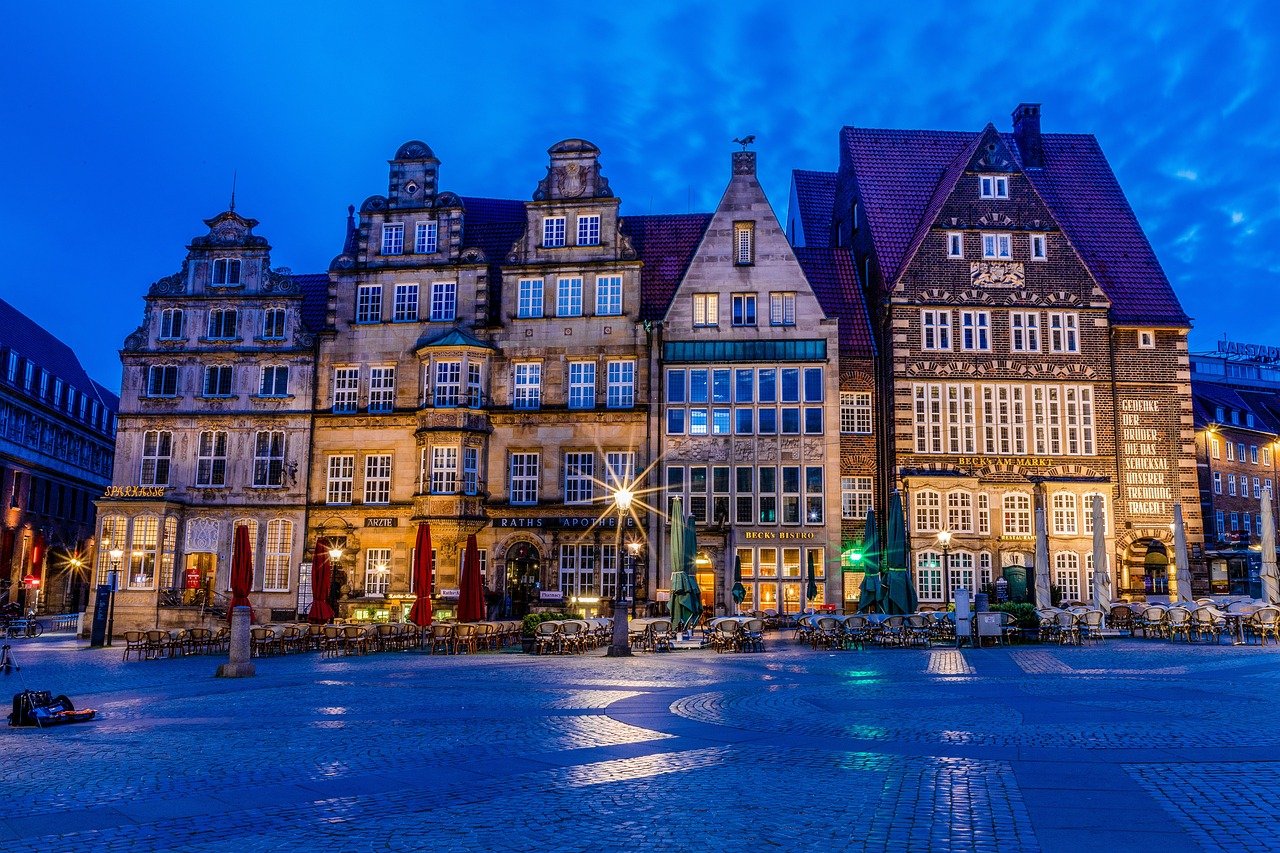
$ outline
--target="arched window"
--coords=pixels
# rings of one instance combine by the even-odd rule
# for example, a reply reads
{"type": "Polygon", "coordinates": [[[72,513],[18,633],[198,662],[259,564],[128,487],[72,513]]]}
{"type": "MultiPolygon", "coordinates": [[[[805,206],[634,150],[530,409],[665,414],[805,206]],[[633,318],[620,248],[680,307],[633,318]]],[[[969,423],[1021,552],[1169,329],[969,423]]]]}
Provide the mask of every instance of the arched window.
{"type": "Polygon", "coordinates": [[[915,508],[916,530],[920,532],[941,530],[941,498],[938,492],[931,490],[922,490],[916,493],[915,508]]]}
{"type": "Polygon", "coordinates": [[[972,532],[973,527],[972,496],[968,491],[956,490],[947,493],[947,528],[953,532],[972,532]]]}
{"type": "Polygon", "coordinates": [[[1052,533],[1059,535],[1074,535],[1078,532],[1077,513],[1077,504],[1075,495],[1067,492],[1059,492],[1052,495],[1052,533]]]}
{"type": "Polygon", "coordinates": [[[101,520],[97,554],[96,576],[99,584],[109,583],[108,572],[117,571],[117,584],[123,586],[124,580],[120,573],[122,569],[123,554],[127,545],[126,538],[127,525],[125,517],[118,515],[105,515],[101,520]],[[116,559],[112,557],[111,552],[118,549],[122,555],[116,559]]]}
{"type": "Polygon", "coordinates": [[[916,580],[919,599],[925,601],[942,601],[942,554],[931,550],[918,552],[916,558],[916,580]]]}
{"type": "Polygon", "coordinates": [[[256,582],[258,576],[256,569],[257,564],[258,528],[257,519],[247,518],[236,519],[232,526],[232,534],[229,558],[226,564],[226,588],[229,592],[231,588],[231,567],[234,554],[236,528],[243,526],[247,528],[250,554],[250,564],[253,570],[252,575],[256,582]]]}
{"type": "Polygon", "coordinates": [[[1061,590],[1061,602],[1080,602],[1080,566],[1078,554],[1070,552],[1059,552],[1054,555],[1054,576],[1055,584],[1061,590]]]}
{"type": "Polygon", "coordinates": [[[274,519],[268,522],[263,584],[263,591],[287,591],[289,587],[289,570],[291,562],[293,538],[293,522],[286,519],[274,519]]]}
{"type": "Polygon", "coordinates": [[[1031,514],[1031,501],[1028,494],[1017,492],[1006,493],[1003,499],[1003,531],[1005,535],[1027,535],[1032,533],[1031,514]]]}
{"type": "Polygon", "coordinates": [[[149,514],[136,517],[133,522],[128,554],[128,564],[127,587],[131,589],[153,589],[155,585],[157,550],[159,535],[159,517],[149,514]]]}

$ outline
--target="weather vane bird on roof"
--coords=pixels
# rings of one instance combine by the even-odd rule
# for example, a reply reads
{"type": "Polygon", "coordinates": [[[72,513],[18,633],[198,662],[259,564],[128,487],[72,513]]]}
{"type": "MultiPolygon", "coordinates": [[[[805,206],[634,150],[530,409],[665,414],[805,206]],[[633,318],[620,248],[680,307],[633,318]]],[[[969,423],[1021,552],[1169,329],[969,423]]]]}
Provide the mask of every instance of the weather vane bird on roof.
{"type": "Polygon", "coordinates": [[[741,145],[744,152],[748,146],[754,143],[755,139],[755,135],[747,135],[741,138],[736,138],[732,141],[741,145]]]}

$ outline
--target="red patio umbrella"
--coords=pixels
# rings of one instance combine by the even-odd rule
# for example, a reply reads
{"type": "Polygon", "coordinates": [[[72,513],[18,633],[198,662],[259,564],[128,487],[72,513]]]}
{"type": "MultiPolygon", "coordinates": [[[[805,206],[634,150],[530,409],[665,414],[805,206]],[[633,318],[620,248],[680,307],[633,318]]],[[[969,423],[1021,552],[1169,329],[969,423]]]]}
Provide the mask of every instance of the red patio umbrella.
{"type": "Polygon", "coordinates": [[[433,568],[431,556],[432,549],[429,525],[425,522],[419,524],[415,544],[414,569],[414,586],[417,596],[409,615],[410,621],[422,628],[432,624],[433,614],[431,601],[433,568]]]}
{"type": "Polygon", "coordinates": [[[480,572],[478,547],[475,535],[471,534],[468,538],[464,558],[460,587],[458,611],[458,620],[466,622],[482,621],[485,615],[484,602],[480,572]]]}
{"type": "Polygon", "coordinates": [[[308,618],[311,623],[324,624],[333,619],[334,613],[328,602],[328,597],[332,579],[332,570],[329,553],[330,543],[327,538],[318,538],[312,562],[312,600],[308,613],[308,618]]]}
{"type": "Polygon", "coordinates": [[[229,620],[235,607],[242,606],[250,607],[250,622],[252,622],[252,609],[248,596],[252,582],[252,561],[247,526],[241,525],[235,528],[234,546],[231,569],[231,581],[232,599],[228,613],[229,620]]]}

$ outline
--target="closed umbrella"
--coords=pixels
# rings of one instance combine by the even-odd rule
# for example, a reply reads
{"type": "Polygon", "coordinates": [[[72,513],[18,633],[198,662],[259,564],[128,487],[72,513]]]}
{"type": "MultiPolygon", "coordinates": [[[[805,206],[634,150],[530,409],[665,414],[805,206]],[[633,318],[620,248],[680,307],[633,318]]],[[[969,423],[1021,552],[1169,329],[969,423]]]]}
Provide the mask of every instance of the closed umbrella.
{"type": "Polygon", "coordinates": [[[333,619],[334,612],[327,599],[332,580],[332,569],[329,552],[330,544],[328,539],[318,538],[312,562],[312,601],[307,614],[309,622],[323,624],[333,619]]]}
{"type": "Polygon", "coordinates": [[[1263,598],[1270,604],[1280,603],[1280,572],[1277,567],[1275,522],[1273,516],[1270,490],[1264,490],[1261,499],[1262,533],[1261,539],[1262,557],[1260,578],[1263,586],[1263,598]]]}
{"type": "Polygon", "coordinates": [[[918,597],[913,577],[909,567],[905,520],[901,494],[896,491],[891,495],[887,521],[887,539],[885,546],[884,612],[891,614],[905,614],[914,613],[918,607],[918,597]]]}
{"type": "Polygon", "coordinates": [[[701,591],[697,581],[695,572],[697,544],[695,521],[693,516],[689,514],[686,518],[684,545],[684,567],[689,586],[690,606],[692,617],[690,624],[696,623],[701,615],[703,610],[701,591]]]}
{"type": "Polygon", "coordinates": [[[726,603],[726,615],[736,614],[736,606],[731,606],[729,602],[738,603],[734,598],[734,584],[741,579],[734,576],[734,568],[737,561],[736,528],[731,525],[726,539],[724,574],[724,599],[726,603]]]}
{"type": "Polygon", "coordinates": [[[252,561],[247,526],[241,525],[235,528],[234,544],[231,571],[231,582],[232,598],[228,612],[229,621],[234,608],[240,606],[250,607],[250,622],[252,622],[252,609],[248,597],[252,581],[252,561]]]}
{"type": "Polygon", "coordinates": [[[679,629],[690,615],[686,608],[687,600],[687,581],[684,569],[685,549],[684,541],[686,529],[684,521],[682,499],[676,496],[671,502],[670,530],[668,546],[668,557],[670,581],[670,607],[673,627],[679,629]]]}
{"type": "Polygon", "coordinates": [[[731,592],[731,597],[736,605],[741,605],[745,598],[746,589],[742,583],[741,561],[739,556],[735,554],[734,559],[734,568],[733,575],[734,583],[731,592]]]}
{"type": "Polygon", "coordinates": [[[1176,569],[1177,601],[1192,601],[1192,583],[1186,537],[1181,503],[1177,502],[1173,508],[1176,569]]]}
{"type": "Polygon", "coordinates": [[[468,537],[464,555],[459,597],[458,620],[465,622],[483,621],[485,613],[479,562],[479,551],[475,535],[471,533],[468,537]]]}
{"type": "Polygon", "coordinates": [[[1039,608],[1047,608],[1052,606],[1051,585],[1049,569],[1048,541],[1045,515],[1043,506],[1037,506],[1035,512],[1035,552],[1034,561],[1035,583],[1035,606],[1039,608]]]}
{"type": "Polygon", "coordinates": [[[414,585],[417,597],[410,611],[409,618],[412,623],[421,627],[431,626],[433,617],[431,598],[433,565],[431,556],[432,550],[429,524],[425,523],[418,524],[414,555],[414,585]]]}
{"type": "Polygon", "coordinates": [[[1105,541],[1105,515],[1101,499],[1095,499],[1092,512],[1093,536],[1093,579],[1092,588],[1093,606],[1108,613],[1111,606],[1111,580],[1108,572],[1109,564],[1105,541]]]}
{"type": "Polygon", "coordinates": [[[816,553],[814,549],[808,550],[807,573],[806,600],[812,602],[818,597],[818,588],[815,575],[815,563],[816,553]]]}
{"type": "Polygon", "coordinates": [[[864,573],[859,595],[859,612],[879,612],[883,604],[883,579],[881,572],[880,546],[874,511],[868,508],[860,565],[864,573]]]}

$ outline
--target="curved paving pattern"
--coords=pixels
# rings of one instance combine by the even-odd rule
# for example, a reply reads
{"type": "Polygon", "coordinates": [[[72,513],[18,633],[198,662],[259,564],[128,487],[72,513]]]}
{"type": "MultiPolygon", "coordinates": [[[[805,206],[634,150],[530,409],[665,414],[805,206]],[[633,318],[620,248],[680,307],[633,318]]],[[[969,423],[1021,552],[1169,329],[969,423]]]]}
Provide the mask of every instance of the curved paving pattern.
{"type": "Polygon", "coordinates": [[[1124,640],[1084,649],[888,650],[817,652],[775,640],[765,655],[683,652],[618,661],[597,656],[542,658],[507,653],[454,658],[401,654],[334,660],[305,656],[261,660],[258,678],[233,683],[210,678],[216,661],[209,658],[122,664],[114,651],[82,651],[64,640],[14,643],[23,671],[4,684],[62,691],[103,712],[94,724],[49,731],[3,730],[4,791],[11,806],[0,819],[0,840],[12,850],[258,850],[308,848],[342,850],[687,850],[722,849],[998,851],[1268,849],[1280,810],[1275,794],[1280,745],[1274,678],[1280,673],[1280,649],[1188,647],[1124,640]]]}

